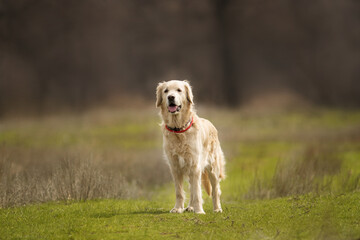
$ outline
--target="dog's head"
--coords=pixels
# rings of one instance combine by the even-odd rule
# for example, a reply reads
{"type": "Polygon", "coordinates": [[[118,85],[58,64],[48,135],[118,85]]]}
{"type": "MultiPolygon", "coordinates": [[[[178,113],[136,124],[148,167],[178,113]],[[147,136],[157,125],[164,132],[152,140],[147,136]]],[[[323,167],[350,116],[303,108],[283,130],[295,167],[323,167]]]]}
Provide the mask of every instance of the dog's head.
{"type": "Polygon", "coordinates": [[[191,87],[188,81],[184,80],[185,81],[175,80],[171,80],[171,81],[159,83],[157,87],[156,95],[157,97],[156,103],[156,107],[161,107],[163,112],[167,110],[170,114],[176,114],[180,113],[184,109],[190,109],[190,107],[193,103],[193,96],[192,92],[191,87]]]}

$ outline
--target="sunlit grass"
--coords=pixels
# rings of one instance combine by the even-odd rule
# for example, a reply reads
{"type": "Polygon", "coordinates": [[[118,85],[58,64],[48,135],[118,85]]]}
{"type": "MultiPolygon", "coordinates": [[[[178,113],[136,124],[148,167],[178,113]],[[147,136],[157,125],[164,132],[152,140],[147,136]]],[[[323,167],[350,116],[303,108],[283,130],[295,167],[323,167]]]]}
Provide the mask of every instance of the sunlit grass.
{"type": "Polygon", "coordinates": [[[107,200],[82,202],[52,203],[0,210],[0,234],[2,238],[53,239],[145,239],[149,238],[164,239],[172,238],[195,239],[300,239],[356,239],[360,234],[359,226],[360,212],[359,202],[360,196],[357,192],[356,194],[333,197],[315,197],[310,195],[293,198],[285,198],[272,200],[229,202],[223,203],[224,213],[220,214],[211,213],[211,204],[207,201],[204,208],[207,213],[206,215],[197,215],[192,213],[176,214],[168,214],[168,209],[173,206],[166,199],[154,201],[136,200],[107,200]]]}

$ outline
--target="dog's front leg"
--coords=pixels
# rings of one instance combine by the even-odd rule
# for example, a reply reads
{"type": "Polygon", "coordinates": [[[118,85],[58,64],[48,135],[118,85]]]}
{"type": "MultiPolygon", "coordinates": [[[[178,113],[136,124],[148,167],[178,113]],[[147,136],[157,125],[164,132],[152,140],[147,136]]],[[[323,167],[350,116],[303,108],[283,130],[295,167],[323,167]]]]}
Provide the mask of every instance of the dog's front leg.
{"type": "Polygon", "coordinates": [[[176,200],[176,202],[174,208],[169,212],[174,213],[182,213],[184,210],[184,200],[183,181],[183,174],[176,171],[172,171],[175,184],[176,200]]]}
{"type": "Polygon", "coordinates": [[[190,184],[191,203],[190,203],[193,208],[195,213],[201,214],[205,214],[205,213],[202,206],[203,199],[202,201],[201,182],[201,173],[200,169],[194,169],[190,174],[189,176],[190,184]]]}
{"type": "MultiPolygon", "coordinates": [[[[193,194],[190,194],[190,198],[188,207],[184,209],[186,210],[184,211],[193,212],[194,212],[193,201],[193,194]]],[[[191,191],[191,185],[189,182],[190,186],[190,193],[191,191]]]]}

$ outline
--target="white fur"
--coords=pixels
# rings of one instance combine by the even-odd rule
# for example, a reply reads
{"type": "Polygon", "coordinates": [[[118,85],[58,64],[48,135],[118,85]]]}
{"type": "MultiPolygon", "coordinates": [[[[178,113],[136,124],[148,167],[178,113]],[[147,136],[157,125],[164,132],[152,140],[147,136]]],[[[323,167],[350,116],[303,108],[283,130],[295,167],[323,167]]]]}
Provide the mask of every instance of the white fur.
{"type": "Polygon", "coordinates": [[[222,212],[220,201],[220,180],[225,178],[224,169],[225,161],[223,153],[220,146],[216,129],[208,120],[198,117],[193,108],[193,96],[190,85],[187,81],[171,80],[171,81],[159,83],[157,90],[157,97],[156,106],[161,108],[160,114],[162,118],[163,145],[165,156],[168,162],[175,184],[176,200],[175,207],[169,212],[176,213],[181,213],[185,210],[204,214],[201,187],[201,181],[209,195],[212,191],[213,206],[215,212],[222,212]],[[184,200],[183,181],[185,177],[188,177],[190,185],[190,199],[188,207],[184,209],[184,200]],[[185,132],[181,133],[174,133],[169,131],[164,127],[166,125],[172,128],[185,128],[190,119],[193,119],[193,124],[191,128],[185,132]],[[180,111],[173,113],[168,112],[168,96],[174,96],[175,105],[181,105],[180,111]]]}

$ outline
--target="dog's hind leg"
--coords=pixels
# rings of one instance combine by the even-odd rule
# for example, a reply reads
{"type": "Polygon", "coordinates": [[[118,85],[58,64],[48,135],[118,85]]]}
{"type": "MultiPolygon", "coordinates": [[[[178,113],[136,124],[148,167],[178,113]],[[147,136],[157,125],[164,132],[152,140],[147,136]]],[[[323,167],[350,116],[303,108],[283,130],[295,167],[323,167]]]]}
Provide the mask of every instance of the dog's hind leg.
{"type": "Polygon", "coordinates": [[[212,189],[212,194],[213,208],[214,212],[222,212],[222,210],[220,200],[221,191],[220,188],[220,183],[219,174],[215,172],[213,168],[212,171],[209,171],[209,178],[211,183],[212,189]]]}

